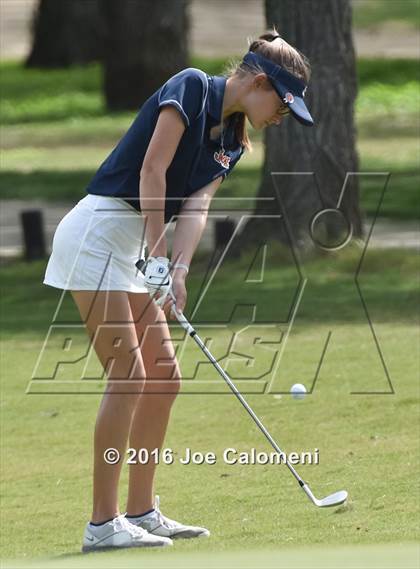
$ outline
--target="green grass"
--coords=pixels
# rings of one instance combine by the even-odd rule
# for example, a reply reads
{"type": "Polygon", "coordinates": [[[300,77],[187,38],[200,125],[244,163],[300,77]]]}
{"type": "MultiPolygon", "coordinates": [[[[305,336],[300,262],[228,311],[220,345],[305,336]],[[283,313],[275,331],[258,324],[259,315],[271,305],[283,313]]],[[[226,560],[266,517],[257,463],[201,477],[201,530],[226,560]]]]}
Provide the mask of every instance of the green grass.
{"type": "MultiPolygon", "coordinates": [[[[394,250],[386,253],[386,264],[381,251],[367,251],[359,281],[395,393],[384,395],[354,395],[354,391],[389,391],[387,380],[354,284],[354,276],[361,252],[354,246],[335,254],[302,260],[308,281],[270,393],[247,395],[249,402],[285,450],[320,450],[320,465],[297,467],[317,494],[323,495],[342,488],[348,489],[351,498],[346,506],[320,512],[311,505],[283,466],[229,466],[222,461],[223,448],[270,450],[264,439],[190,339],[179,357],[185,378],[184,393],[176,402],[165,446],[174,449],[175,463],[158,467],[157,487],[164,511],[170,516],[209,526],[213,534],[210,540],[177,542],[171,552],[128,551],[88,557],[82,566],[128,566],[144,562],[147,566],[336,567],[415,567],[418,509],[412,475],[419,467],[419,442],[415,426],[419,419],[418,259],[413,252],[394,250]],[[285,394],[294,381],[311,386],[326,338],[331,331],[331,339],[313,393],[298,403],[285,394]],[[217,453],[216,466],[185,466],[178,462],[186,447],[217,453]],[[199,375],[191,379],[199,361],[199,375]]],[[[76,379],[85,361],[62,353],[63,341],[70,333],[62,330],[46,347],[39,370],[50,371],[58,360],[73,359],[74,365],[62,365],[55,379],[43,384],[33,380],[30,393],[25,394],[62,291],[41,285],[45,262],[6,264],[2,270],[2,469],[2,558],[38,559],[39,567],[81,566],[79,551],[83,527],[90,516],[92,431],[104,382],[98,380],[92,393],[65,394],[61,380],[70,379],[77,390],[81,382],[76,379]]],[[[252,255],[233,261],[215,279],[195,322],[201,336],[212,340],[211,348],[243,391],[255,392],[269,372],[273,350],[277,349],[298,281],[296,271],[287,252],[277,245],[270,247],[263,284],[244,283],[252,255]],[[225,330],[204,325],[230,314],[233,304],[257,304],[257,328],[246,328],[250,314],[243,310],[225,330]],[[232,333],[241,330],[235,345],[231,346],[232,333]],[[262,321],[278,322],[274,330],[262,321]]],[[[207,264],[203,256],[194,263],[189,282],[189,308],[193,307],[207,264]]],[[[79,316],[67,294],[58,315],[58,323],[79,324],[79,316]]],[[[88,340],[84,330],[72,330],[74,349],[84,355],[88,340]]],[[[121,487],[121,508],[125,503],[128,472],[124,468],[121,487]]],[[[182,331],[173,323],[174,342],[181,343],[182,331]]],[[[95,357],[89,371],[101,373],[95,357]]]]}
{"type": "MultiPolygon", "coordinates": [[[[85,188],[95,171],[124,133],[134,118],[136,112],[108,113],[105,109],[100,89],[101,73],[98,65],[50,71],[22,69],[16,62],[0,63],[2,95],[0,110],[1,129],[0,182],[0,196],[5,199],[29,199],[33,197],[74,202],[85,195],[85,188]]],[[[379,215],[402,219],[413,219],[419,216],[418,188],[420,175],[418,134],[419,130],[419,72],[417,61],[364,59],[358,61],[359,95],[356,106],[356,118],[361,171],[391,172],[391,180],[379,215]]],[[[258,187],[263,153],[261,132],[250,131],[256,152],[245,156],[223,186],[224,196],[253,197],[258,187]]],[[[361,206],[367,215],[375,214],[378,202],[378,189],[376,181],[362,179],[361,184],[361,206]]],[[[220,73],[226,61],[221,59],[193,58],[191,65],[201,68],[211,74],[220,73]]]]}
{"type": "Polygon", "coordinates": [[[420,90],[418,81],[408,81],[397,88],[391,84],[384,84],[378,81],[362,88],[361,96],[357,99],[356,110],[359,115],[368,114],[380,117],[384,115],[388,115],[390,119],[398,118],[398,115],[405,115],[410,114],[414,115],[419,112],[420,106],[420,90]]]}
{"type": "Polygon", "coordinates": [[[2,62],[0,68],[0,76],[2,92],[2,98],[0,120],[2,124],[10,124],[39,121],[51,121],[65,119],[72,115],[95,116],[103,113],[103,102],[101,92],[99,88],[101,81],[101,69],[98,63],[82,67],[75,66],[68,69],[49,70],[48,72],[38,69],[25,69],[19,64],[12,62],[2,62]]]}
{"type": "Polygon", "coordinates": [[[353,20],[353,25],[358,28],[372,27],[376,27],[386,23],[391,23],[400,22],[417,28],[420,27],[420,5],[418,0],[352,0],[353,20]]]}
{"type": "MultiPolygon", "coordinates": [[[[75,117],[89,117],[108,116],[101,91],[101,69],[99,64],[93,64],[82,67],[75,66],[67,69],[46,70],[36,69],[24,69],[18,62],[0,62],[1,95],[0,120],[2,125],[63,120],[75,117]]],[[[419,71],[416,60],[391,60],[363,59],[358,62],[358,75],[362,88],[373,82],[388,85],[403,85],[408,81],[419,81],[419,71]]],[[[200,68],[210,74],[221,73],[229,59],[211,59],[194,57],[191,61],[191,66],[200,68]]],[[[389,96],[398,100],[401,96],[398,91],[394,90],[389,96]]],[[[116,118],[122,118],[133,113],[116,113],[116,118]]]]}
{"type": "MultiPolygon", "coordinates": [[[[228,253],[225,258],[226,268],[221,267],[212,282],[211,290],[202,304],[197,319],[210,322],[220,317],[223,321],[232,310],[232,297],[237,304],[259,304],[257,322],[285,322],[299,281],[299,274],[289,251],[277,243],[269,242],[263,287],[258,283],[245,283],[248,270],[253,271],[248,278],[256,278],[259,273],[257,257],[256,268],[252,270],[252,260],[256,251],[251,251],[239,259],[231,258],[228,253]],[[232,296],[232,287],[237,292],[232,296]]],[[[355,286],[354,279],[363,251],[361,247],[354,243],[342,250],[301,257],[300,264],[308,280],[304,297],[300,306],[300,316],[306,323],[317,324],[321,315],[324,322],[352,322],[356,313],[362,318],[360,301],[355,286]]],[[[367,249],[358,280],[375,322],[397,320],[414,324],[418,319],[418,311],[414,309],[420,294],[418,287],[418,260],[415,252],[395,250],[386,251],[386,269],[383,250],[367,249]]],[[[2,313],[3,333],[6,338],[23,330],[25,334],[32,330],[37,333],[44,331],[55,308],[59,291],[41,284],[45,265],[43,261],[29,263],[13,262],[2,269],[2,313]],[[39,309],[28,313],[24,295],[32,300],[39,309]]],[[[194,307],[199,294],[205,284],[211,261],[207,254],[196,253],[189,278],[191,289],[189,294],[190,310],[194,307]]],[[[78,319],[72,301],[69,297],[61,308],[64,314],[63,319],[71,322],[78,319]]],[[[238,323],[249,320],[249,313],[237,316],[238,323]]]]}
{"type": "Polygon", "coordinates": [[[420,73],[418,61],[414,59],[391,59],[369,58],[357,59],[357,71],[359,83],[361,87],[365,87],[371,84],[379,83],[388,85],[401,86],[405,85],[409,81],[420,81],[420,73]]]}
{"type": "MultiPolygon", "coordinates": [[[[0,62],[1,99],[0,114],[0,124],[11,124],[66,120],[74,116],[91,118],[109,115],[105,108],[103,96],[101,91],[102,75],[101,66],[95,63],[81,67],[75,66],[65,69],[46,70],[38,69],[24,69],[18,62],[0,62]]],[[[221,72],[227,60],[221,59],[208,59],[196,57],[191,60],[191,66],[201,68],[210,74],[215,74],[221,72]]],[[[134,113],[115,113],[118,119],[134,113]]]]}
{"type": "MultiPolygon", "coordinates": [[[[219,552],[213,552],[209,555],[203,555],[198,552],[184,552],[175,547],[170,552],[164,551],[126,551],[87,557],[80,554],[58,556],[54,558],[44,557],[36,561],[28,562],[23,560],[6,562],[3,567],[13,569],[24,567],[38,569],[90,568],[111,569],[117,568],[137,569],[140,565],[154,569],[160,569],[168,567],[172,569],[195,569],[199,567],[207,569],[233,568],[244,569],[290,569],[294,568],[305,569],[362,569],[417,569],[419,557],[418,545],[410,543],[401,543],[392,545],[328,547],[309,547],[303,544],[299,546],[277,549],[219,552]]],[[[198,549],[201,544],[196,544],[198,549]]]]}

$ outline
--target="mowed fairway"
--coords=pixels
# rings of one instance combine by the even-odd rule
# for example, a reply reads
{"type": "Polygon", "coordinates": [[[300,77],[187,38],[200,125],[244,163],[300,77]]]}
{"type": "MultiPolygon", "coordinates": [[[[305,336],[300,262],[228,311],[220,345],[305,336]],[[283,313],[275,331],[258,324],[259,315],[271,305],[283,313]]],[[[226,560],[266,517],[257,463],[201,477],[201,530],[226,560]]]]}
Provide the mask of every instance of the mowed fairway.
{"type": "Polygon", "coordinates": [[[164,551],[147,552],[142,550],[118,551],[87,556],[82,554],[76,555],[58,556],[54,558],[43,558],[35,562],[13,561],[2,566],[11,569],[25,568],[42,569],[90,568],[103,569],[150,567],[152,569],[195,569],[199,567],[207,569],[254,569],[262,567],[266,569],[364,569],[368,568],[383,569],[417,569],[419,565],[419,547],[414,544],[383,545],[379,546],[310,547],[303,545],[298,548],[259,550],[248,550],[240,549],[228,552],[212,552],[210,556],[205,554],[201,547],[196,546],[197,552],[180,552],[178,542],[176,549],[172,548],[170,552],[164,551]]]}
{"type": "MultiPolygon", "coordinates": [[[[4,330],[2,344],[2,559],[20,559],[6,564],[17,568],[35,561],[38,567],[379,567],[416,567],[418,563],[418,489],[415,482],[419,459],[419,380],[418,278],[417,255],[408,251],[370,252],[359,280],[388,374],[388,378],[354,284],[354,261],[361,255],[350,249],[340,255],[306,262],[308,282],[291,332],[276,347],[285,346],[272,393],[255,394],[262,380],[251,380],[265,373],[272,351],[261,357],[248,328],[232,351],[227,368],[243,391],[255,391],[246,398],[285,451],[319,451],[319,464],[296,466],[318,497],[346,488],[350,497],[346,506],[319,511],[309,502],[284,465],[227,465],[223,460],[223,449],[270,451],[270,447],[235,398],[230,393],[191,340],[187,342],[181,361],[185,375],[190,377],[200,361],[195,379],[185,379],[184,392],[176,402],[165,447],[173,449],[174,463],[158,467],[157,489],[163,510],[169,517],[206,526],[213,532],[209,540],[176,542],[170,551],[126,551],[83,556],[79,553],[84,526],[90,516],[91,492],[92,434],[103,382],[93,381],[88,394],[79,389],[81,362],[61,365],[54,380],[29,384],[61,294],[41,284],[45,263],[17,264],[3,268],[2,320],[4,330]],[[287,393],[292,383],[303,382],[310,389],[327,339],[328,344],[313,392],[302,401],[293,401],[287,393]],[[216,465],[182,465],[179,460],[188,448],[217,455],[216,465]]],[[[297,273],[283,260],[276,267],[271,262],[261,285],[261,315],[287,313],[297,273]]],[[[223,277],[209,290],[210,302],[202,305],[201,320],[228,309],[229,299],[239,300],[240,293],[223,277]]],[[[212,338],[210,347],[224,366],[227,360],[226,330],[196,324],[203,338],[212,338]]],[[[65,329],[43,354],[42,372],[53,369],[56,362],[67,359],[62,348],[69,333],[65,329]]],[[[67,296],[59,313],[59,322],[78,325],[78,314],[67,296]]],[[[195,297],[203,268],[198,258],[190,279],[190,303],[195,297]]],[[[261,325],[256,336],[276,348],[275,334],[269,325],[261,325]]],[[[88,346],[83,330],[73,331],[74,346],[88,346]]],[[[121,508],[124,512],[128,470],[125,465],[121,487],[121,508]]],[[[246,259],[233,266],[235,276],[248,267],[246,259]]],[[[245,329],[247,321],[233,323],[232,330],[245,329]]],[[[175,340],[183,336],[173,323],[175,340]]],[[[94,360],[90,372],[100,369],[94,360]]],[[[287,333],[286,323],[278,328],[287,333]]]]}

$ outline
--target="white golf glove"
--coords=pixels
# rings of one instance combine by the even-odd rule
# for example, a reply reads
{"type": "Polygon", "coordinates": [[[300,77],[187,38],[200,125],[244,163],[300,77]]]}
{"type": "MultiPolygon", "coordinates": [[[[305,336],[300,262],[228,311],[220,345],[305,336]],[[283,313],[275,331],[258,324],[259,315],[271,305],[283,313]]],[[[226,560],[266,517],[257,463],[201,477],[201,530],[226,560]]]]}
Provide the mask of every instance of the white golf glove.
{"type": "Polygon", "coordinates": [[[145,261],[141,260],[136,262],[136,267],[141,271],[144,276],[144,284],[150,296],[153,297],[158,306],[162,306],[171,289],[172,283],[172,278],[169,273],[170,269],[170,262],[168,258],[164,257],[150,257],[145,261]],[[155,294],[159,294],[159,298],[156,298],[155,294]]]}

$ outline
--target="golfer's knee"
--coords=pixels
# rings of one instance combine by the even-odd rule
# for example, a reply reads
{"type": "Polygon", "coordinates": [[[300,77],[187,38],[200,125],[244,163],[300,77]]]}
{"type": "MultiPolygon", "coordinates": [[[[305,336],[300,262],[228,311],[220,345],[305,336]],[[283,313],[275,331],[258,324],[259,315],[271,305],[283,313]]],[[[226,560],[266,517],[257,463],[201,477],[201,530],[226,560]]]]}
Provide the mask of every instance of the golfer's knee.
{"type": "Polygon", "coordinates": [[[178,394],[180,390],[181,384],[181,375],[180,370],[178,364],[175,365],[169,378],[164,379],[162,383],[162,392],[173,402],[178,394]]]}
{"type": "Polygon", "coordinates": [[[152,393],[162,397],[166,404],[172,404],[180,390],[181,386],[181,375],[179,367],[176,363],[175,366],[171,366],[171,371],[164,374],[161,373],[156,377],[149,376],[146,381],[145,392],[152,393]]]}
{"type": "Polygon", "coordinates": [[[112,361],[108,374],[108,380],[106,390],[107,393],[134,395],[133,397],[139,396],[143,392],[146,379],[146,372],[141,357],[136,357],[131,354],[125,358],[118,358],[112,361]]]}

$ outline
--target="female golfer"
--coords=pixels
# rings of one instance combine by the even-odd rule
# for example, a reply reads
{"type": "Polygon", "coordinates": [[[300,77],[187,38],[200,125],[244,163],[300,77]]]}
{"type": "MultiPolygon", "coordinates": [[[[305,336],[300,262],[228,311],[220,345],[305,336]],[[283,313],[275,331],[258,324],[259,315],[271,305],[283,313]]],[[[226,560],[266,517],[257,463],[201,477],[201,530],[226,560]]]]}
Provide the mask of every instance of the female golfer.
{"type": "Polygon", "coordinates": [[[166,317],[174,310],[182,311],[187,303],[186,279],[191,261],[203,231],[212,197],[250,144],[246,129],[246,119],[258,130],[280,122],[289,112],[304,125],[314,124],[303,100],[310,72],[306,58],[281,38],[275,30],[270,30],[251,43],[243,60],[225,75],[211,76],[196,68],[185,69],[172,77],[144,103],[131,126],[97,171],[87,188],[87,194],[60,222],[54,236],[52,253],[47,266],[44,283],[71,292],[94,348],[107,376],[107,385],[100,405],[94,432],[93,508],[90,522],[86,524],[82,551],[116,548],[172,545],[172,538],[190,538],[210,535],[207,529],[173,521],[162,514],[153,487],[156,463],[152,454],[146,465],[135,459],[129,467],[129,486],[126,513],[119,513],[118,485],[122,463],[127,459],[126,448],[154,450],[162,448],[172,404],[179,389],[181,376],[171,340],[166,317]],[[175,219],[176,224],[169,261],[164,225],[175,219]],[[148,259],[143,260],[147,243],[148,259]]]}

